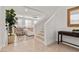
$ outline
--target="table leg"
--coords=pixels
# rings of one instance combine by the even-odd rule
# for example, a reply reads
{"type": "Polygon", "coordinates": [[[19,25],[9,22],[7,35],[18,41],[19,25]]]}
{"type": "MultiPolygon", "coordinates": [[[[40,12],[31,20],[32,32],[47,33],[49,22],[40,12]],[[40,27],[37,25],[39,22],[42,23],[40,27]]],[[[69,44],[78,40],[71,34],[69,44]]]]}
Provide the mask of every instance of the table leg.
{"type": "Polygon", "coordinates": [[[58,34],[58,45],[59,43],[59,32],[58,34]]]}
{"type": "Polygon", "coordinates": [[[62,41],[62,33],[61,35],[61,43],[62,41]]]}

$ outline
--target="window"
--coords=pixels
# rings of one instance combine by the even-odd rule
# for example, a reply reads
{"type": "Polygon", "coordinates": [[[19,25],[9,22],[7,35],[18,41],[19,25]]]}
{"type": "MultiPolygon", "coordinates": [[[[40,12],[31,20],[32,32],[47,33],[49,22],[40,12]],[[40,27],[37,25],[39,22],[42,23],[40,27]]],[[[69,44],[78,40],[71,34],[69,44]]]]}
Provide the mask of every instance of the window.
{"type": "Polygon", "coordinates": [[[33,26],[33,21],[31,20],[25,20],[25,27],[28,28],[32,28],[33,26]]]}
{"type": "Polygon", "coordinates": [[[78,13],[76,14],[72,14],[71,17],[71,24],[75,24],[79,23],[79,14],[78,13]]]}
{"type": "Polygon", "coordinates": [[[68,27],[79,27],[79,6],[77,7],[71,8],[67,10],[67,21],[68,27]]]}
{"type": "Polygon", "coordinates": [[[17,23],[17,27],[22,27],[22,19],[18,19],[17,23]]]}

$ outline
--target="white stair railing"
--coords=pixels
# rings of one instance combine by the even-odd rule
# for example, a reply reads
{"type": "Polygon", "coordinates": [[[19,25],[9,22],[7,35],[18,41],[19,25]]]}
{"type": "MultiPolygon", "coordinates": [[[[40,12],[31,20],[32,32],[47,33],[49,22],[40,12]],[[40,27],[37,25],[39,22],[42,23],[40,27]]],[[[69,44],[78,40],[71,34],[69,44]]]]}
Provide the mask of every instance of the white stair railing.
{"type": "Polygon", "coordinates": [[[45,22],[44,27],[44,35],[45,41],[45,45],[48,45],[54,42],[55,42],[56,36],[55,38],[56,34],[55,36],[56,32],[55,34],[56,30],[55,23],[55,17],[57,14],[57,10],[59,9],[55,10],[55,11],[51,17],[45,22]]]}
{"type": "Polygon", "coordinates": [[[54,19],[57,13],[57,10],[59,9],[56,10],[52,13],[54,14],[50,16],[46,16],[39,21],[38,22],[35,26],[34,30],[35,28],[34,32],[35,30],[35,36],[36,36],[38,32],[43,31],[44,31],[44,42],[45,40],[44,44],[47,45],[48,45],[54,42],[55,40],[55,33],[56,35],[55,31],[56,33],[55,29],[56,31],[55,27],[54,23],[55,25],[55,20],[54,19]],[[53,23],[53,24],[52,25],[52,23],[53,23]],[[54,40],[53,41],[53,39],[54,39],[54,40]]]}
{"type": "Polygon", "coordinates": [[[44,25],[45,21],[49,18],[48,17],[44,17],[38,21],[34,26],[34,30],[35,34],[41,31],[44,31],[44,25]]]}

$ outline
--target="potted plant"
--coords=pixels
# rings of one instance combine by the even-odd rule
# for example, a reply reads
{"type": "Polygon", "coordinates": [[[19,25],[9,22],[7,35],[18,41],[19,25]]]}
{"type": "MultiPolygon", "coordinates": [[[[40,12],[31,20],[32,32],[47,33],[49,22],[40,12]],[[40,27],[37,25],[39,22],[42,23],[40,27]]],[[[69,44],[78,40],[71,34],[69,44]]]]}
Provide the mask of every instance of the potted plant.
{"type": "Polygon", "coordinates": [[[9,44],[10,43],[14,42],[14,37],[13,28],[16,23],[17,18],[16,17],[15,11],[12,9],[8,10],[7,9],[5,15],[6,13],[6,19],[5,17],[6,22],[6,26],[8,30],[9,34],[8,36],[9,38],[8,42],[9,40],[9,44]]]}

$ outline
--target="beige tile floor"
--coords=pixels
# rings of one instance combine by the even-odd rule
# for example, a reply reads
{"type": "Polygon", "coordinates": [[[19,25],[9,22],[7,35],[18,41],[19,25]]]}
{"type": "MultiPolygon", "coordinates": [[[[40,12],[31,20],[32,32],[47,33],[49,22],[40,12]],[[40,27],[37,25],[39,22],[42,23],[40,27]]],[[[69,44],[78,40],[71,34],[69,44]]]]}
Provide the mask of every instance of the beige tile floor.
{"type": "MultiPolygon", "coordinates": [[[[40,42],[39,41],[32,38],[28,39],[24,40],[26,39],[22,40],[20,40],[17,42],[13,44],[9,44],[9,45],[1,50],[1,52],[78,52],[79,50],[75,48],[73,48],[69,46],[63,44],[59,44],[59,45],[56,43],[52,44],[49,46],[45,46],[40,42]]],[[[20,37],[19,36],[19,38],[20,38],[20,37]]]]}

